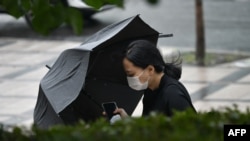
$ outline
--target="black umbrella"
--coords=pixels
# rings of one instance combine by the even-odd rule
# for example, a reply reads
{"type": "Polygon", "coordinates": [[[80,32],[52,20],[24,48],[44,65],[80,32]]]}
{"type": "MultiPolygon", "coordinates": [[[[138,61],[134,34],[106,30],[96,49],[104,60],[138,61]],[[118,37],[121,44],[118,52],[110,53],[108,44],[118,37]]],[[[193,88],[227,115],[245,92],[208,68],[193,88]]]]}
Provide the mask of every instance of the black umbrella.
{"type": "Polygon", "coordinates": [[[84,121],[94,120],[102,116],[102,112],[103,110],[100,105],[103,102],[115,101],[119,107],[122,107],[131,115],[136,107],[142,95],[142,91],[135,91],[128,87],[125,73],[124,73],[122,65],[122,56],[127,46],[132,40],[139,39],[143,39],[148,40],[156,44],[159,37],[159,33],[147,24],[137,15],[106,27],[93,35],[78,47],[65,50],[59,57],[41,81],[39,91],[37,102],[34,113],[34,122],[41,127],[46,128],[52,125],[60,123],[73,123],[81,119],[86,120],[84,121]]]}

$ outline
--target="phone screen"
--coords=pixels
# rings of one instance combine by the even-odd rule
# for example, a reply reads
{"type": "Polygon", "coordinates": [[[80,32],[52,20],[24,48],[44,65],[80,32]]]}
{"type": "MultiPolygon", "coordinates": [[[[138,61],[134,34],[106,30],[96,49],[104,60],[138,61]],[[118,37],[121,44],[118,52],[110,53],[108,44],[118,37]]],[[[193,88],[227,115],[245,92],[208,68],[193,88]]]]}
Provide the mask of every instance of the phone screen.
{"type": "Polygon", "coordinates": [[[105,102],[107,103],[102,103],[102,106],[107,115],[110,120],[115,114],[113,113],[117,107],[116,102],[105,102]]]}

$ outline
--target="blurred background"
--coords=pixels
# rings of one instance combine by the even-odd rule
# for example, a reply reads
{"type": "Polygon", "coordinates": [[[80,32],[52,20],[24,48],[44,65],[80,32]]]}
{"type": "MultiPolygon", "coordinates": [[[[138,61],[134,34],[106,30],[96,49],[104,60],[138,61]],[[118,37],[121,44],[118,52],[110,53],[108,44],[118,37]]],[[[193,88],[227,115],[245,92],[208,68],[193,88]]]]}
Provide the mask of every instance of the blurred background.
{"type": "MultiPolygon", "coordinates": [[[[165,34],[174,33],[174,38],[164,38],[159,40],[159,46],[171,46],[185,48],[194,48],[196,40],[195,19],[195,0],[160,0],[155,4],[151,4],[145,0],[125,0],[123,8],[115,7],[108,10],[93,14],[91,17],[92,20],[85,20],[83,30],[80,35],[75,35],[72,29],[68,26],[63,26],[53,31],[46,37],[39,34],[31,30],[23,17],[17,19],[7,14],[1,14],[0,17],[1,20],[0,25],[0,37],[26,38],[57,39],[81,41],[80,42],[84,41],[85,37],[110,24],[135,15],[140,14],[141,18],[147,23],[158,31],[165,34]]],[[[250,0],[203,0],[203,9],[205,32],[205,37],[206,49],[215,49],[235,51],[245,51],[249,52],[250,36],[250,0]]],[[[47,24],[45,20],[43,24],[47,24]]]]}

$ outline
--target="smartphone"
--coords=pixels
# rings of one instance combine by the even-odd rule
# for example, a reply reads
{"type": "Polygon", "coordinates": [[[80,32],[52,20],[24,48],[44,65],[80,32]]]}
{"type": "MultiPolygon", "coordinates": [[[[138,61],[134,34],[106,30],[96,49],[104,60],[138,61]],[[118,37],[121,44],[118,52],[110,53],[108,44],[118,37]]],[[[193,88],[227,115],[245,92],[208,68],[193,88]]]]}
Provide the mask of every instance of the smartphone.
{"type": "Polygon", "coordinates": [[[107,116],[109,120],[115,115],[117,115],[113,113],[117,107],[117,106],[116,102],[104,102],[106,103],[102,103],[102,106],[107,115],[107,116]]]}

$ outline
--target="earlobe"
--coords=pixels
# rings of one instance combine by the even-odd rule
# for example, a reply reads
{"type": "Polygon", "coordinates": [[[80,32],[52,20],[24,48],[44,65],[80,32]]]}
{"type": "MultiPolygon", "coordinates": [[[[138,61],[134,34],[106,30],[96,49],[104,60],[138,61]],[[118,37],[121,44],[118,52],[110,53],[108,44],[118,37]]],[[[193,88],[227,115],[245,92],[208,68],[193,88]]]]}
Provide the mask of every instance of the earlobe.
{"type": "Polygon", "coordinates": [[[154,66],[150,65],[148,67],[149,74],[152,75],[155,71],[155,70],[154,66]]]}

